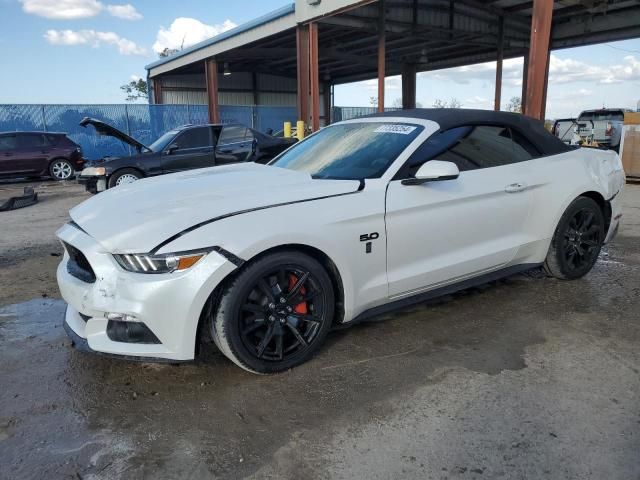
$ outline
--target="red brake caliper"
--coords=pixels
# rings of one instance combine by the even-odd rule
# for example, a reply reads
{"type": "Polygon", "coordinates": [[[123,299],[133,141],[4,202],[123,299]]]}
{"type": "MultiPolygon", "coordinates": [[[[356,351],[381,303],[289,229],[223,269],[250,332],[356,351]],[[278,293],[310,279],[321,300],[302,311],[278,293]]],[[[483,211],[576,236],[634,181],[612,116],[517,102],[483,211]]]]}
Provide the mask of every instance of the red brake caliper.
{"type": "MultiPolygon", "coordinates": [[[[294,312],[301,314],[308,314],[307,306],[307,302],[301,302],[294,307],[294,312]]],[[[290,274],[289,279],[289,292],[297,284],[298,278],[294,274],[290,274]]],[[[303,285],[299,290],[299,294],[304,295],[306,294],[306,290],[303,285]]]]}

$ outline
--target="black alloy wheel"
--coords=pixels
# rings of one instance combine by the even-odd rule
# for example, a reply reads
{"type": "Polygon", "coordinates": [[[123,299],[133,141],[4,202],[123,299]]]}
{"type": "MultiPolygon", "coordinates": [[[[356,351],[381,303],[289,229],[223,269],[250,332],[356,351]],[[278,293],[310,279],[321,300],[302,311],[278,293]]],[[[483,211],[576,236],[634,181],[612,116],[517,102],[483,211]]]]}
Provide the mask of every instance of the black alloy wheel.
{"type": "Polygon", "coordinates": [[[323,266],[315,259],[297,251],[283,251],[266,255],[244,266],[224,290],[212,323],[212,336],[222,352],[239,366],[255,373],[274,373],[294,367],[309,359],[322,343],[332,324],[334,313],[334,294],[331,280],[323,266]]]}
{"type": "Polygon", "coordinates": [[[574,279],[582,277],[591,270],[597,259],[605,238],[605,227],[604,216],[601,208],[593,199],[586,197],[578,197],[569,206],[562,216],[553,237],[544,266],[547,272],[558,279],[574,279]]]}
{"type": "Polygon", "coordinates": [[[564,234],[563,250],[565,257],[565,262],[570,270],[581,270],[587,265],[591,266],[595,261],[598,255],[602,241],[601,236],[602,226],[595,212],[591,209],[587,208],[583,208],[575,213],[570,220],[564,234]]]}
{"type": "Polygon", "coordinates": [[[287,265],[270,272],[258,279],[240,306],[238,314],[242,340],[247,349],[259,359],[266,361],[282,361],[299,354],[311,345],[319,333],[326,316],[326,302],[319,283],[307,269],[294,265],[287,265]]]}

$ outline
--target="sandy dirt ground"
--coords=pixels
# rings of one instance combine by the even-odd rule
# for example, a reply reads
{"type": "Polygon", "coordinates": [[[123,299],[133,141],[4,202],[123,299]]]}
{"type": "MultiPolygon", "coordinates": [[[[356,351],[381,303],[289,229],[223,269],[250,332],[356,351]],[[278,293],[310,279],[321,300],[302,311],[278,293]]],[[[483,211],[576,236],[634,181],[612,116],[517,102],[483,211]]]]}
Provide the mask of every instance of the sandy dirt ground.
{"type": "MultiPolygon", "coordinates": [[[[61,326],[65,306],[58,296],[54,273],[61,251],[53,232],[67,220],[67,209],[88,197],[77,184],[36,183],[43,201],[22,211],[0,212],[0,479],[62,478],[79,479],[181,478],[399,479],[640,479],[640,186],[628,186],[624,193],[624,225],[615,241],[605,248],[592,273],[573,283],[521,275],[406,310],[377,321],[332,333],[317,358],[287,373],[266,377],[247,374],[210,348],[195,362],[178,366],[132,363],[79,353],[73,349],[61,326]]],[[[0,189],[21,189],[23,185],[0,185],[0,189]]]]}
{"type": "Polygon", "coordinates": [[[0,213],[0,306],[34,298],[59,296],[55,280],[55,268],[59,262],[62,248],[54,233],[60,226],[69,221],[68,210],[90,196],[83,187],[73,182],[57,182],[51,181],[8,183],[0,183],[0,199],[21,194],[25,186],[32,186],[38,194],[39,203],[31,207],[0,213]]]}

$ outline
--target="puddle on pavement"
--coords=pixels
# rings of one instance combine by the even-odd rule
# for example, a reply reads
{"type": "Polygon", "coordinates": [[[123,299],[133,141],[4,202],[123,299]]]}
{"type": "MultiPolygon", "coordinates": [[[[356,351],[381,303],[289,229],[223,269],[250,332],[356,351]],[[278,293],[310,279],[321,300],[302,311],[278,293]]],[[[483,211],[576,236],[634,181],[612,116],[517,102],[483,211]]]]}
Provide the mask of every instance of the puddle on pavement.
{"type": "Polygon", "coordinates": [[[537,327],[540,317],[522,297],[535,301],[537,280],[519,278],[472,290],[429,304],[406,309],[385,321],[363,324],[350,329],[333,332],[315,360],[287,373],[268,377],[252,375],[240,369],[216,352],[207,353],[195,363],[178,365],[142,364],[105,358],[74,351],[62,327],[65,304],[61,300],[38,299],[0,309],[1,373],[0,411],[0,462],[8,467],[12,477],[82,475],[101,473],[107,477],[118,477],[123,470],[133,477],[195,467],[219,475],[253,472],[292,436],[312,431],[314,435],[326,435],[346,417],[350,423],[366,422],[372,411],[383,416],[394,408],[386,399],[440,380],[439,372],[459,368],[495,375],[506,369],[525,369],[525,347],[545,341],[537,327]],[[31,455],[31,445],[37,445],[37,456],[31,455]]]}

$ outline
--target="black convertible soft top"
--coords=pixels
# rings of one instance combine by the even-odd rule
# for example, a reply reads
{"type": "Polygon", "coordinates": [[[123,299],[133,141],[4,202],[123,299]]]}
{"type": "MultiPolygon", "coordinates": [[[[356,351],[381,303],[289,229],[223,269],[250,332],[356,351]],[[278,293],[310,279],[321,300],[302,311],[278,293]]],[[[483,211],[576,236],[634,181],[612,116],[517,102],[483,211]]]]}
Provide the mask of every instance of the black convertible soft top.
{"type": "Polygon", "coordinates": [[[542,122],[533,118],[517,113],[472,109],[444,108],[434,108],[432,109],[418,109],[391,111],[371,115],[368,117],[400,117],[435,121],[440,127],[440,131],[445,131],[457,127],[469,125],[493,125],[506,126],[516,130],[527,138],[544,155],[554,155],[572,150],[573,147],[567,145],[558,138],[546,130],[542,122]]]}

